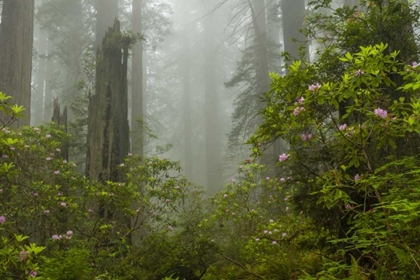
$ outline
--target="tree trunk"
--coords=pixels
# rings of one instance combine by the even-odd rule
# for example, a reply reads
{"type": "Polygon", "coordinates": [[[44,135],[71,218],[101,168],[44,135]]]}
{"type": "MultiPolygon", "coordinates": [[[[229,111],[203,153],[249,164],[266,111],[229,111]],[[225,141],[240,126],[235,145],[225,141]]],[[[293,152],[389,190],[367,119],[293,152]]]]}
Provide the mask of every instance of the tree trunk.
{"type": "MultiPolygon", "coordinates": [[[[143,129],[145,122],[143,117],[144,113],[144,105],[143,100],[144,94],[143,90],[144,86],[143,63],[144,65],[143,56],[143,46],[141,40],[133,47],[132,70],[132,90],[131,103],[132,101],[131,110],[131,129],[133,132],[131,143],[131,148],[132,152],[144,157],[144,134],[143,129]]],[[[133,0],[132,4],[133,12],[132,10],[133,32],[142,34],[142,0],[133,0]]]]}
{"type": "Polygon", "coordinates": [[[51,116],[53,111],[53,84],[54,64],[54,60],[53,56],[54,48],[52,41],[48,38],[48,48],[47,52],[48,52],[46,59],[47,59],[46,66],[46,71],[45,92],[43,108],[43,120],[45,123],[49,122],[51,116]]]}
{"type": "Polygon", "coordinates": [[[223,188],[221,167],[222,159],[222,141],[220,117],[219,92],[220,89],[215,85],[221,84],[219,75],[217,71],[220,65],[218,62],[220,55],[218,45],[214,38],[217,38],[216,30],[217,22],[217,18],[208,18],[204,26],[204,44],[205,58],[203,66],[204,77],[205,99],[204,105],[205,107],[205,149],[206,179],[205,184],[208,194],[211,195],[223,188]]]}
{"type": "MultiPolygon", "coordinates": [[[[282,10],[283,26],[284,44],[284,48],[285,52],[289,53],[291,57],[297,59],[300,57],[299,52],[300,42],[304,42],[306,38],[300,31],[303,26],[305,15],[305,6],[304,1],[288,0],[282,0],[282,10]],[[298,41],[293,43],[292,39],[296,39],[298,41]]],[[[305,54],[309,53],[306,50],[305,54]]]]}
{"type": "Polygon", "coordinates": [[[118,171],[117,165],[121,164],[129,149],[129,135],[127,93],[127,72],[128,46],[121,50],[121,43],[115,42],[115,38],[122,36],[120,30],[120,22],[116,20],[113,27],[109,29],[97,53],[96,68],[95,94],[90,98],[88,122],[87,154],[86,173],[91,180],[102,182],[111,181],[121,181],[123,178],[123,173],[118,171]]]}
{"type": "Polygon", "coordinates": [[[12,102],[24,107],[25,109],[25,117],[18,119],[12,126],[19,127],[30,124],[31,84],[32,60],[33,37],[34,17],[34,0],[3,0],[3,7],[0,32],[0,91],[13,97],[12,102]]]}
{"type": "MultiPolygon", "coordinates": [[[[60,106],[57,99],[55,100],[54,101],[54,105],[53,114],[51,120],[54,124],[58,125],[61,128],[67,133],[67,108],[66,106],[61,114],[61,111],[60,106]]],[[[68,161],[69,159],[69,142],[64,142],[66,143],[62,143],[61,154],[64,159],[68,161]]]]}
{"type": "MultiPolygon", "coordinates": [[[[192,129],[191,110],[192,112],[191,103],[191,90],[190,92],[191,82],[190,78],[191,76],[191,71],[190,62],[191,64],[190,55],[187,48],[186,50],[183,61],[184,65],[182,70],[183,74],[182,79],[184,96],[183,105],[183,121],[184,129],[183,127],[184,141],[184,168],[186,177],[190,179],[192,178],[192,171],[193,167],[192,162],[192,129]]],[[[185,38],[185,49],[189,44],[185,38]]]]}
{"type": "Polygon", "coordinates": [[[37,47],[37,51],[38,57],[37,56],[38,63],[36,73],[36,84],[35,91],[32,95],[32,110],[33,114],[31,118],[31,124],[36,126],[42,123],[43,119],[44,94],[45,86],[46,62],[47,42],[47,38],[45,32],[39,29],[39,35],[37,47]]]}

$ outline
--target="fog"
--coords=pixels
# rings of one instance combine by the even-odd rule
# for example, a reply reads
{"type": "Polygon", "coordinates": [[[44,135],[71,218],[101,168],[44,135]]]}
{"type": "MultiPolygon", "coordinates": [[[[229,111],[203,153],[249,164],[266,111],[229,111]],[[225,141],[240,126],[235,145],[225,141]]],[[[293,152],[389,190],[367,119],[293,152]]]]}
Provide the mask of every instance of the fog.
{"type": "MultiPolygon", "coordinates": [[[[299,44],[291,38],[302,42],[306,40],[299,32],[306,14],[304,1],[286,0],[119,0],[37,0],[35,4],[35,16],[31,110],[31,126],[51,121],[53,99],[58,99],[61,104],[70,108],[68,130],[73,136],[71,142],[71,158],[85,166],[87,123],[89,96],[95,95],[95,58],[104,36],[117,17],[120,22],[123,34],[138,34],[139,40],[129,49],[128,72],[128,117],[130,125],[130,151],[145,156],[155,156],[180,161],[183,173],[191,181],[202,186],[211,194],[222,189],[225,184],[234,178],[237,165],[244,161],[250,153],[250,148],[246,143],[259,124],[258,112],[264,107],[260,97],[270,89],[269,71],[284,74],[285,64],[280,54],[285,50],[292,57],[299,58],[299,44]]],[[[267,151],[265,162],[272,162],[282,148],[283,143],[276,143],[271,151],[267,151]]]]}

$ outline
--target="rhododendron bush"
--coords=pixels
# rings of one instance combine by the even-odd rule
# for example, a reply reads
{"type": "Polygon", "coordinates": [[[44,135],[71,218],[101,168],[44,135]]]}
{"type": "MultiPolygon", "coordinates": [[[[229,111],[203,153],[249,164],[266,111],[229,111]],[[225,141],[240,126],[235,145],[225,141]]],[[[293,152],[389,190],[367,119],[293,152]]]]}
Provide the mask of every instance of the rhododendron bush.
{"type": "MultiPolygon", "coordinates": [[[[149,251],[152,243],[177,242],[184,223],[194,223],[191,213],[199,214],[200,210],[201,190],[191,184],[179,174],[180,168],[178,163],[156,157],[141,159],[137,156],[128,154],[124,164],[119,167],[126,175],[125,182],[108,182],[104,184],[91,182],[78,171],[77,165],[63,158],[61,150],[68,137],[60,128],[54,125],[38,127],[26,127],[16,130],[4,125],[0,128],[0,279],[117,279],[134,275],[148,280],[153,275],[167,276],[166,271],[147,270],[148,260],[145,255],[147,251],[161,262],[171,262],[172,258],[167,256],[171,248],[162,247],[160,251],[149,251]],[[140,272],[139,266],[147,266],[140,272]],[[138,266],[132,267],[134,261],[138,266]]],[[[0,93],[3,113],[19,108],[11,104],[8,97],[0,93]]]]}
{"type": "Polygon", "coordinates": [[[313,64],[296,61],[288,68],[289,74],[283,77],[272,73],[272,91],[266,94],[266,107],[262,113],[264,122],[250,141],[255,145],[254,154],[259,155],[274,139],[281,138],[289,144],[289,151],[281,155],[278,163],[283,174],[292,178],[284,187],[289,189],[298,211],[303,211],[317,226],[319,231],[328,230],[330,235],[325,251],[325,269],[317,275],[331,279],[343,279],[350,274],[357,279],[392,277],[392,279],[416,279],[420,273],[420,245],[418,241],[420,218],[420,164],[418,156],[420,124],[420,100],[417,92],[420,87],[420,73],[416,63],[405,65],[397,60],[398,52],[389,52],[385,43],[373,46],[360,47],[360,51],[353,54],[348,53],[340,59],[347,67],[339,80],[321,74],[322,61],[313,64]],[[333,257],[329,250],[334,250],[338,253],[333,257]],[[398,86],[395,81],[402,81],[398,86]]]}

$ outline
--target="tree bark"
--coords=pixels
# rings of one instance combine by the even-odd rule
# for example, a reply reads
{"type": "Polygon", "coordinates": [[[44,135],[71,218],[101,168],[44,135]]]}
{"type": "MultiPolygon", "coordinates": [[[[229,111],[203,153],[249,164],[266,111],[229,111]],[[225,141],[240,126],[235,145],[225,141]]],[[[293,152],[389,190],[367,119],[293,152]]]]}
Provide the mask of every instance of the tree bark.
{"type": "MultiPolygon", "coordinates": [[[[132,152],[144,157],[144,132],[143,128],[145,124],[144,117],[143,119],[145,106],[144,101],[144,82],[143,63],[144,65],[143,56],[143,46],[141,40],[133,47],[132,70],[132,88],[131,103],[132,101],[131,110],[131,129],[133,132],[131,143],[131,148],[132,152]]],[[[133,32],[141,34],[142,32],[142,7],[143,3],[142,0],[133,0],[132,5],[133,10],[132,12],[133,32]]]]}
{"type": "Polygon", "coordinates": [[[86,173],[92,181],[105,182],[109,180],[117,182],[122,180],[124,174],[118,170],[117,166],[122,163],[129,150],[129,133],[128,116],[127,93],[127,73],[128,47],[121,48],[121,44],[115,42],[115,38],[121,37],[120,24],[118,20],[116,20],[113,27],[109,29],[97,53],[96,71],[95,94],[90,98],[88,122],[87,154],[86,173]]]}
{"type": "Polygon", "coordinates": [[[34,0],[4,0],[0,32],[0,91],[13,97],[12,102],[24,107],[26,111],[24,112],[25,116],[17,120],[12,126],[19,127],[30,124],[31,86],[32,58],[33,38],[34,16],[34,0]]]}
{"type": "Polygon", "coordinates": [[[32,95],[32,110],[33,114],[31,118],[31,124],[36,126],[42,123],[43,119],[44,94],[45,86],[46,66],[47,38],[45,32],[39,29],[39,34],[37,47],[37,51],[38,57],[37,56],[38,63],[36,73],[36,84],[35,91],[32,95]]]}

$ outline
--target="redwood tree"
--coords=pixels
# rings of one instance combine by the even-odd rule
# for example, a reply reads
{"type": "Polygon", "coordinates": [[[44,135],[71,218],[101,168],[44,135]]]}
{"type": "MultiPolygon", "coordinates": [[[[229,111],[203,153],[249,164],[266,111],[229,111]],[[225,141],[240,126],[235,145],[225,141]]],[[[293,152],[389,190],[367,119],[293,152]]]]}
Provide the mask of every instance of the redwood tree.
{"type": "Polygon", "coordinates": [[[33,40],[34,14],[34,0],[4,0],[0,32],[0,90],[13,97],[13,102],[23,107],[27,110],[24,118],[21,118],[13,124],[18,127],[25,125],[29,125],[30,121],[31,85],[32,58],[33,40]]]}

